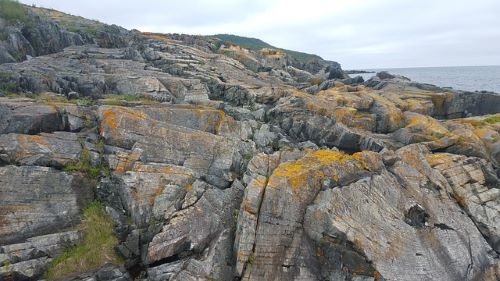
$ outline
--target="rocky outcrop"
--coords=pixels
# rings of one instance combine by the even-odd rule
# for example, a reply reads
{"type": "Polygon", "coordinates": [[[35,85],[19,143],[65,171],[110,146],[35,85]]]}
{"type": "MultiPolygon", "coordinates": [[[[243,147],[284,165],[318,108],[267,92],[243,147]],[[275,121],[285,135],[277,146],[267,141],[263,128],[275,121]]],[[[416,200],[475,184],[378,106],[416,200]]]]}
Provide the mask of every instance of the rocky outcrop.
{"type": "MultiPolygon", "coordinates": [[[[461,92],[413,82],[384,72],[363,84],[361,79],[348,79],[338,64],[320,59],[299,62],[289,51],[270,48],[251,50],[235,44],[224,44],[216,37],[138,33],[53,11],[29,7],[29,11],[38,15],[35,26],[9,25],[10,38],[1,42],[2,47],[17,39],[17,54],[36,56],[19,63],[0,64],[0,280],[38,280],[51,277],[55,267],[63,280],[452,280],[498,280],[500,276],[499,189],[500,131],[497,94],[461,92]],[[92,206],[102,219],[96,223],[110,233],[88,225],[93,219],[86,213],[92,206]],[[74,264],[88,263],[89,253],[92,264],[75,269],[74,264]],[[86,252],[88,243],[96,248],[86,252]]],[[[8,57],[0,50],[0,58],[8,57]]]]}
{"type": "Polygon", "coordinates": [[[459,118],[466,117],[470,115],[481,115],[498,113],[498,104],[500,101],[500,97],[499,93],[485,92],[480,93],[455,90],[448,88],[442,88],[432,85],[414,82],[407,78],[402,76],[395,76],[382,71],[364,83],[365,85],[378,90],[399,90],[415,92],[431,92],[440,93],[432,96],[432,101],[435,107],[432,116],[439,118],[459,118]]]}
{"type": "Polygon", "coordinates": [[[357,275],[371,276],[376,279],[399,280],[421,280],[422,276],[447,280],[482,278],[489,271],[494,271],[497,262],[491,248],[468,216],[462,212],[456,201],[447,196],[451,189],[443,175],[430,167],[425,158],[429,153],[425,148],[416,146],[395,151],[397,160],[391,165],[383,164],[384,156],[374,153],[366,153],[349,156],[339,152],[323,150],[308,153],[296,160],[285,158],[285,163],[280,164],[280,155],[255,157],[252,161],[245,195],[240,213],[235,244],[237,256],[237,272],[246,280],[294,280],[347,279],[357,275]],[[406,275],[409,270],[415,273],[411,276],[406,275]],[[254,172],[251,167],[258,167],[254,172]]]}
{"type": "MultiPolygon", "coordinates": [[[[130,32],[117,26],[110,26],[84,19],[75,22],[74,19],[62,13],[52,10],[28,7],[23,5],[21,8],[24,14],[21,19],[16,25],[6,25],[0,24],[0,33],[7,39],[0,41],[0,63],[9,63],[22,61],[37,56],[45,55],[58,52],[69,46],[89,44],[97,44],[102,47],[111,48],[124,47],[128,45],[129,39],[131,37],[130,32]]],[[[0,21],[4,21],[0,16],[0,21]]]]}

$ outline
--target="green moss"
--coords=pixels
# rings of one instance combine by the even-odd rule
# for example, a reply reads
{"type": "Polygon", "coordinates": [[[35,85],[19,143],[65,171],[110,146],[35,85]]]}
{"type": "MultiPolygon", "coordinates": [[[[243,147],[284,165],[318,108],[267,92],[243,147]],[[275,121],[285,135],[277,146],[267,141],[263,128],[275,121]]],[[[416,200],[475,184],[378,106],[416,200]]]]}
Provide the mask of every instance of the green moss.
{"type": "Polygon", "coordinates": [[[4,32],[5,31],[0,31],[0,41],[4,41],[8,39],[8,33],[4,32]]]}
{"type": "Polygon", "coordinates": [[[105,105],[124,106],[131,102],[139,102],[146,105],[149,105],[158,103],[158,102],[142,97],[138,96],[128,95],[123,94],[121,95],[107,95],[103,102],[105,105]]]}
{"type": "Polygon", "coordinates": [[[10,82],[0,83],[0,90],[4,91],[5,92],[9,95],[10,94],[15,94],[17,91],[17,85],[14,83],[10,82]]]}
{"type": "Polygon", "coordinates": [[[80,26],[74,23],[66,23],[66,30],[72,32],[81,34],[85,34],[89,35],[94,36],[98,35],[99,31],[98,29],[94,27],[80,26]]]}
{"type": "Polygon", "coordinates": [[[492,116],[485,119],[483,120],[486,122],[490,124],[495,124],[500,122],[500,116],[496,115],[498,116],[492,116]]]}
{"type": "Polygon", "coordinates": [[[110,175],[110,171],[108,167],[102,164],[98,165],[93,165],[91,159],[90,152],[85,148],[82,153],[82,157],[80,161],[76,163],[69,164],[64,167],[64,171],[69,172],[80,172],[85,174],[91,178],[97,178],[102,175],[106,176],[110,175]]]}
{"type": "Polygon", "coordinates": [[[23,5],[21,5],[18,1],[10,0],[0,0],[0,17],[4,18],[8,22],[10,23],[23,22],[27,20],[27,12],[23,5]]]}
{"type": "Polygon", "coordinates": [[[118,264],[123,263],[122,259],[116,254],[114,249],[118,244],[118,240],[113,231],[113,221],[105,211],[102,205],[98,202],[92,202],[84,211],[84,219],[81,225],[84,237],[82,242],[78,245],[68,250],[60,256],[54,259],[51,263],[46,273],[45,277],[49,280],[59,279],[70,275],[74,273],[85,272],[97,269],[107,263],[118,264]]]}
{"type": "Polygon", "coordinates": [[[244,160],[249,161],[253,158],[253,154],[251,153],[247,153],[243,154],[243,156],[244,160]]]}
{"type": "Polygon", "coordinates": [[[71,102],[79,106],[90,106],[95,105],[95,101],[93,99],[86,97],[78,99],[77,99],[71,102]]]}
{"type": "Polygon", "coordinates": [[[256,259],[255,254],[253,251],[249,256],[248,258],[248,262],[250,265],[254,263],[256,259]]]}

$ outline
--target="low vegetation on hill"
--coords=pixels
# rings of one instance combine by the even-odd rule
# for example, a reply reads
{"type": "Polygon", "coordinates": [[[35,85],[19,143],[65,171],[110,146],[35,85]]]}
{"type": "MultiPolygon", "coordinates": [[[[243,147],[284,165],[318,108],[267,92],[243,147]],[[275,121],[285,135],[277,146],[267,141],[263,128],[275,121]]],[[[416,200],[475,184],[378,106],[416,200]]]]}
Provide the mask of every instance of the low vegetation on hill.
{"type": "Polygon", "coordinates": [[[293,58],[302,63],[305,63],[316,60],[321,60],[322,58],[316,55],[300,52],[283,49],[275,47],[259,39],[240,36],[228,34],[218,34],[213,36],[225,42],[243,47],[251,50],[258,51],[264,48],[278,49],[283,51],[293,58]]]}
{"type": "Polygon", "coordinates": [[[10,0],[0,0],[0,17],[4,19],[9,23],[13,23],[26,20],[27,14],[26,15],[26,10],[23,5],[21,5],[18,1],[10,0]]]}

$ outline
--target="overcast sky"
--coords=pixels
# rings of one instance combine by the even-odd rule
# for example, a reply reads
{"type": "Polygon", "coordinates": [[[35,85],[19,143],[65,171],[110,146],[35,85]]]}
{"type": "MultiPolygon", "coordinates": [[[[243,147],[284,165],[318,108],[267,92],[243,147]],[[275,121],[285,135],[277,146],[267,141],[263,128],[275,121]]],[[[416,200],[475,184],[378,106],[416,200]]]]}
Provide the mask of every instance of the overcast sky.
{"type": "Polygon", "coordinates": [[[321,0],[247,0],[162,0],[91,0],[79,1],[57,0],[22,0],[23,3],[52,8],[76,15],[143,31],[170,33],[207,34],[227,33],[259,38],[277,47],[318,54],[326,59],[340,62],[344,69],[430,66],[500,65],[500,0],[321,0]]]}

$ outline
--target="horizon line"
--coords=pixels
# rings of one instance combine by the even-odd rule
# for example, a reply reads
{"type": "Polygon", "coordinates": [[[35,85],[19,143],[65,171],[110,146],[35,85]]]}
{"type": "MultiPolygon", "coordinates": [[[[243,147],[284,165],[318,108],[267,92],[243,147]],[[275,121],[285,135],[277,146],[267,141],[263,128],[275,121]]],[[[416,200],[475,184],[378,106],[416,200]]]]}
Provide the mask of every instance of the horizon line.
{"type": "Polygon", "coordinates": [[[375,70],[394,69],[399,69],[420,68],[434,68],[453,67],[457,68],[462,67],[500,67],[500,64],[497,65],[495,64],[491,65],[453,65],[433,66],[415,66],[395,67],[378,67],[358,68],[344,68],[342,69],[346,71],[353,70],[375,70]]]}

